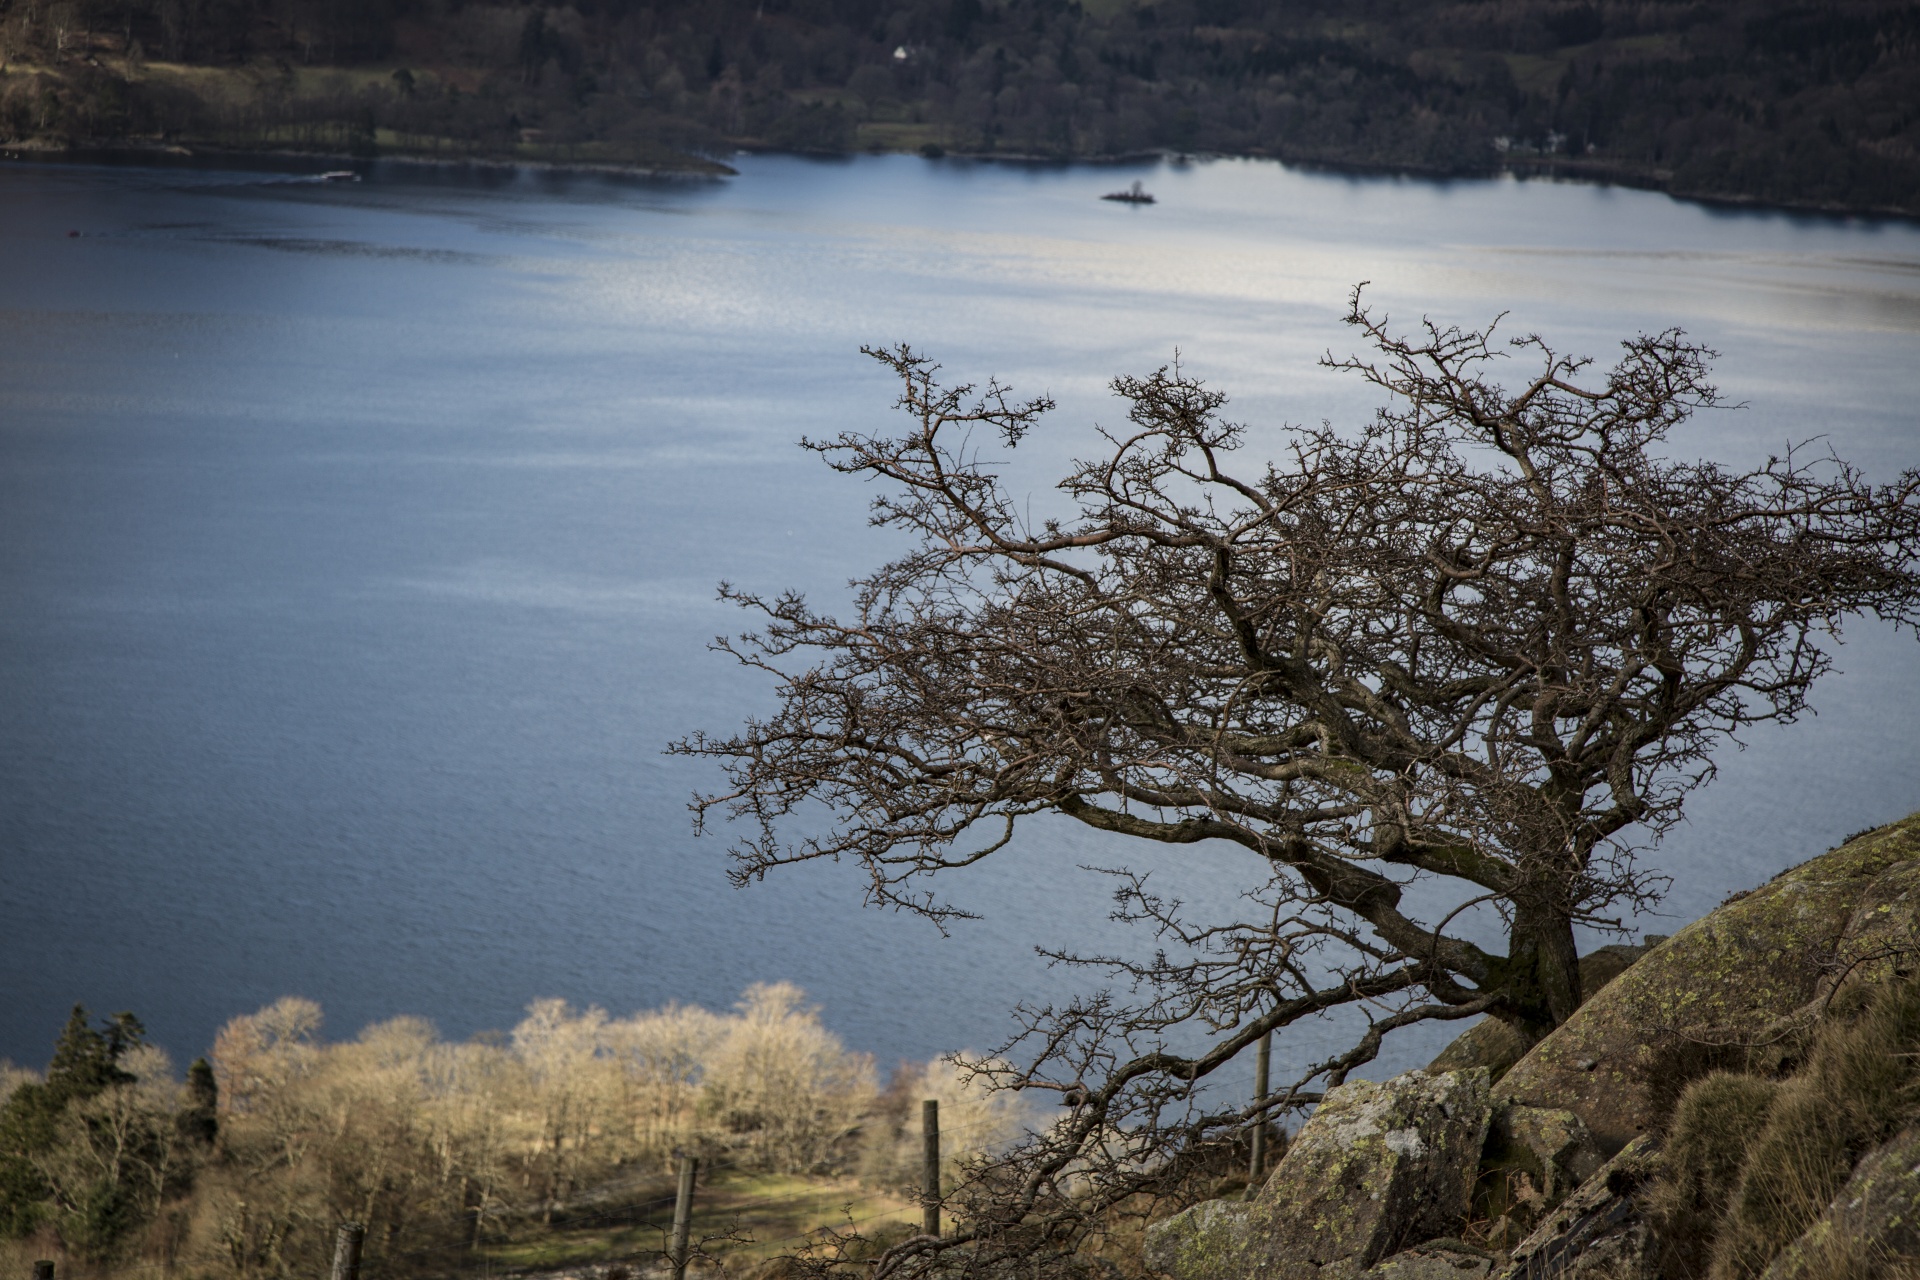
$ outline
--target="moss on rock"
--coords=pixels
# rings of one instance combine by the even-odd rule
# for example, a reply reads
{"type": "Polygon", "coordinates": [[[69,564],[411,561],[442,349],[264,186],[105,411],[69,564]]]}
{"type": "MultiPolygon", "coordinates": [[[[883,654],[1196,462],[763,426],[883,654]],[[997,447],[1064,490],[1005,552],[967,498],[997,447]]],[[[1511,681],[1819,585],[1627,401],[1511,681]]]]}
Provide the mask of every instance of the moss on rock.
{"type": "MultiPolygon", "coordinates": [[[[1605,1150],[1616,1151],[1657,1122],[1655,1087],[1649,1071],[1662,1038],[1703,1031],[1723,1040],[1750,1037],[1815,998],[1874,883],[1894,868],[1920,859],[1920,815],[1866,834],[1781,875],[1683,929],[1598,992],[1562,1026],[1531,1049],[1501,1081],[1501,1095],[1510,1101],[1572,1111],[1581,1117],[1605,1150]]],[[[1920,898],[1902,878],[1900,895],[1887,898],[1889,909],[1872,917],[1888,930],[1913,926],[1920,898]]]]}

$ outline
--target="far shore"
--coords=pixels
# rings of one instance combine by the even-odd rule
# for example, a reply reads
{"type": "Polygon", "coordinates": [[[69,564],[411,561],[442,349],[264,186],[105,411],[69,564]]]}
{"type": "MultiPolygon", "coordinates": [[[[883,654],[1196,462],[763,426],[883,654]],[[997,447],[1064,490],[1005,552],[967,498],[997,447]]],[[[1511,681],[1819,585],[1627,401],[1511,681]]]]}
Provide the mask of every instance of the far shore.
{"type": "MultiPolygon", "coordinates": [[[[858,155],[909,154],[974,163],[1117,168],[1172,159],[1189,162],[1223,159],[1264,160],[1297,170],[1435,181],[1486,181],[1504,176],[1661,192],[1678,201],[1730,210],[1909,222],[1920,221],[1920,214],[1899,208],[1859,207],[1833,202],[1770,200],[1673,189],[1669,173],[1650,173],[1604,160],[1535,156],[1510,157],[1497,165],[1474,169],[1369,164],[1330,159],[1291,159],[1260,152],[1237,153],[1146,151],[1117,155],[1055,155],[969,151],[945,148],[874,145],[843,151],[796,150],[746,144],[729,154],[788,154],[826,161],[850,159],[858,155]]],[[[135,138],[77,144],[45,137],[0,143],[0,158],[67,161],[81,163],[144,161],[284,166],[299,164],[347,168],[386,163],[457,169],[521,170],[656,179],[721,179],[739,176],[736,167],[711,156],[678,151],[639,161],[565,156],[560,147],[477,148],[460,154],[406,147],[380,147],[371,153],[327,148],[227,145],[210,141],[135,138]]]]}

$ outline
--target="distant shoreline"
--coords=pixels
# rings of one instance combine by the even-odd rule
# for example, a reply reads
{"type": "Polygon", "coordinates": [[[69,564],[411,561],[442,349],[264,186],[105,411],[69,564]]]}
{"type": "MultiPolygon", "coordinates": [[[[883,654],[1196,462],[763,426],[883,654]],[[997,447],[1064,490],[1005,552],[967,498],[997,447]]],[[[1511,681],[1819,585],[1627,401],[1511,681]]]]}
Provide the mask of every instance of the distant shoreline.
{"type": "MultiPolygon", "coordinates": [[[[1776,213],[1847,220],[1920,222],[1920,213],[1895,207],[1853,206],[1835,202],[1788,201],[1674,189],[1664,174],[1649,174],[1615,162],[1520,158],[1484,168],[1398,165],[1325,158],[1287,158],[1264,152],[1197,152],[1147,151],[1116,155],[1067,156],[940,149],[934,156],[911,148],[874,147],[844,151],[805,150],[773,147],[739,147],[733,154],[789,155],[826,161],[885,154],[913,155],[975,163],[1112,168],[1174,158],[1197,162],[1218,159],[1263,161],[1302,171],[1440,182],[1488,181],[1506,177],[1655,192],[1677,201],[1735,212],[1776,213]]],[[[719,159],[689,154],[647,163],[518,155],[481,150],[461,156],[403,149],[383,149],[372,155],[334,149],[238,147],[212,143],[129,140],[72,145],[44,138],[0,144],[0,159],[88,163],[156,161],[229,162],[243,167],[309,162],[345,166],[390,163],[434,167],[590,174],[652,179],[718,180],[738,176],[739,170],[719,159]]]]}
{"type": "Polygon", "coordinates": [[[661,178],[723,178],[737,175],[737,169],[713,159],[687,155],[682,162],[649,164],[520,156],[478,151],[469,155],[434,154],[401,150],[383,151],[370,155],[331,149],[237,147],[214,144],[128,140],[59,146],[34,139],[27,142],[0,143],[0,155],[8,159],[60,160],[76,163],[150,160],[173,161],[290,162],[297,161],[349,166],[393,162],[447,168],[462,167],[613,174],[661,178]]]}

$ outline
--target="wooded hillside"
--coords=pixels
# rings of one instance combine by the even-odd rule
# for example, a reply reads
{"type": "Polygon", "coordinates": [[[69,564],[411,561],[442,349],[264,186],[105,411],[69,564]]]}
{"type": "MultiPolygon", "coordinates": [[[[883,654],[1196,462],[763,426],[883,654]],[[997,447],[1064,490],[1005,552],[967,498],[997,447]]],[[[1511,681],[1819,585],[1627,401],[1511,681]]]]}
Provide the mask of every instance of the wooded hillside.
{"type": "Polygon", "coordinates": [[[1055,157],[1109,157],[1162,149],[1268,155],[1291,161],[1433,173],[1482,174],[1502,166],[1595,174],[1701,196],[1853,210],[1920,211],[1920,6],[1898,0],[1732,0],[1156,0],[904,0],[587,0],[535,5],[474,0],[7,0],[0,7],[0,137],[60,146],[135,138],[218,145],[557,158],[659,164],[743,146],[828,151],[873,147],[1055,157]]]}

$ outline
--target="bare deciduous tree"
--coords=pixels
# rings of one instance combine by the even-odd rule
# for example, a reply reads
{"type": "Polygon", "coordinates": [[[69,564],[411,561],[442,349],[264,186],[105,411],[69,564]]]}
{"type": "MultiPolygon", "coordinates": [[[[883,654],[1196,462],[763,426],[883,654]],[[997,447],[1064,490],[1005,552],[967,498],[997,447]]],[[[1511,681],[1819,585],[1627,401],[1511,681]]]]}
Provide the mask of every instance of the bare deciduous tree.
{"type": "Polygon", "coordinates": [[[804,991],[790,983],[753,984],[746,990],[706,1066],[701,1108],[725,1130],[743,1134],[750,1145],[740,1155],[764,1168],[812,1171],[825,1166],[839,1145],[856,1129],[876,1095],[872,1064],[866,1055],[847,1053],[840,1039],[819,1022],[817,1008],[806,1004],[804,991]]]}
{"type": "Polygon", "coordinates": [[[1220,417],[1224,397],[1175,367],[1114,382],[1129,424],[1060,481],[1078,516],[1035,524],[979,453],[984,443],[1014,448],[1053,405],[936,381],[936,366],[906,347],[867,351],[900,378],[906,433],[804,442],[840,471],[885,482],[873,521],[911,535],[911,551],[859,581],[851,618],[817,612],[799,595],[722,594],[763,617],[762,628],[720,647],[778,681],[778,710],[729,737],[692,736],[672,749],[721,762],[730,785],[695,806],[747,824],[734,853],[740,883],[809,859],[851,857],[866,869],[871,900],[945,918],[925,878],[993,856],[1025,817],[1060,813],[1104,832],[1175,846],[1222,840],[1255,858],[1267,883],[1248,919],[1187,921],[1138,876],[1119,872],[1123,910],[1177,945],[1149,963],[1097,959],[1139,993],[1024,1012],[1025,1065],[1000,1083],[1056,1093],[1068,1118],[969,1185],[966,1230],[894,1249],[882,1271],[966,1243],[1069,1243],[1101,1210],[1149,1187],[1211,1136],[1308,1102],[1378,1053],[1383,1035],[1420,1021],[1490,1015],[1535,1038],[1570,1016],[1581,998],[1575,928],[1649,902],[1660,887],[1634,860],[1712,770],[1712,753],[1745,726],[1797,717],[1843,619],[1867,611],[1912,628],[1920,618],[1920,472],[1877,487],[1841,460],[1792,452],[1749,471],[1673,458],[1670,432],[1718,400],[1705,351],[1675,331],[1631,339],[1610,371],[1560,353],[1542,339],[1435,325],[1399,335],[1355,293],[1348,317],[1372,351],[1326,362],[1377,387],[1389,404],[1358,431],[1290,428],[1280,461],[1234,471],[1245,429],[1220,417]],[[1194,1088],[1266,1032],[1348,1005],[1366,1012],[1357,1041],[1251,1107],[1206,1115],[1194,1088]],[[1469,940],[1458,913],[1475,906],[1505,921],[1504,954],[1469,940]],[[1416,911],[1406,887],[1422,877],[1452,888],[1443,911],[1416,911]]]}

